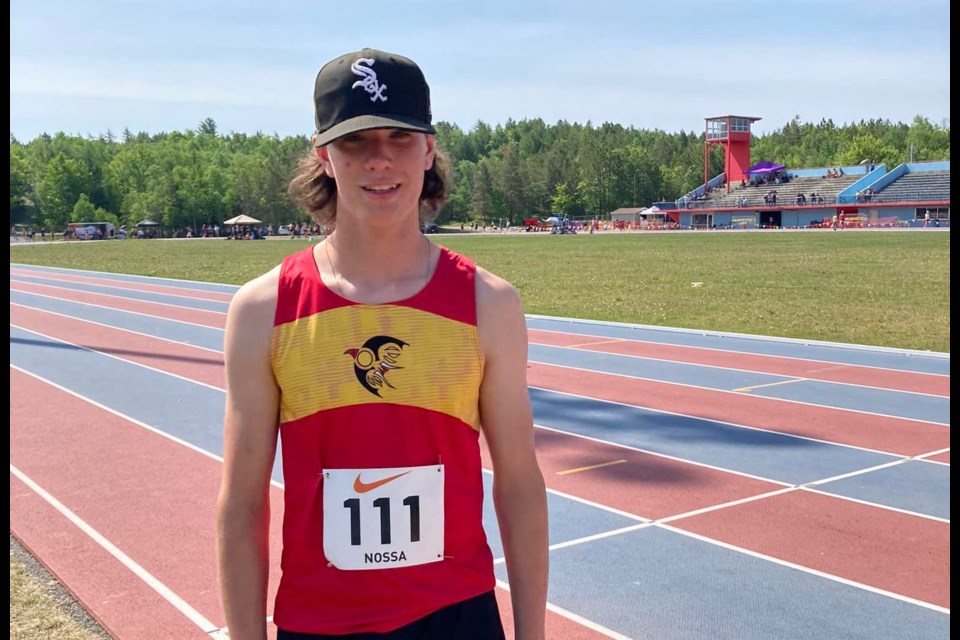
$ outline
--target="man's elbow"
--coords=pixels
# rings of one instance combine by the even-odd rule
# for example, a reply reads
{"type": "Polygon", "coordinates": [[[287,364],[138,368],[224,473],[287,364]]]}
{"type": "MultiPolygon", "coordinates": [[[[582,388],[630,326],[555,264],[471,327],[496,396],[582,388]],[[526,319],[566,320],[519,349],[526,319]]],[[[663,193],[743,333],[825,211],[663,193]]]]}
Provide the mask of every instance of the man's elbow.
{"type": "Polygon", "coordinates": [[[546,504],[546,490],[544,478],[539,468],[535,465],[521,473],[509,478],[498,477],[495,472],[494,477],[493,497],[496,506],[506,508],[512,506],[522,509],[534,507],[540,503],[546,504]]]}

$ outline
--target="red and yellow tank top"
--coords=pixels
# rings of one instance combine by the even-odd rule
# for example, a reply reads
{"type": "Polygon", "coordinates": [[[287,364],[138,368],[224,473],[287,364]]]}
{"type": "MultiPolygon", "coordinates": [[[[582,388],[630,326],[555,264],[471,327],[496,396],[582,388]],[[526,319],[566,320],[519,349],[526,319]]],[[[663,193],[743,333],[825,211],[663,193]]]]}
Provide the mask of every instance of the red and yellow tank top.
{"type": "Polygon", "coordinates": [[[477,332],[474,262],[443,247],[433,277],[419,293],[398,303],[363,305],[338,296],[321,281],[311,248],[288,257],[282,263],[271,349],[272,368],[280,389],[280,432],[284,489],[282,572],[274,614],[275,624],[286,630],[311,634],[382,633],[403,626],[438,609],[491,590],[495,584],[491,554],[482,525],[483,484],[479,449],[479,388],[484,370],[477,332]]]}

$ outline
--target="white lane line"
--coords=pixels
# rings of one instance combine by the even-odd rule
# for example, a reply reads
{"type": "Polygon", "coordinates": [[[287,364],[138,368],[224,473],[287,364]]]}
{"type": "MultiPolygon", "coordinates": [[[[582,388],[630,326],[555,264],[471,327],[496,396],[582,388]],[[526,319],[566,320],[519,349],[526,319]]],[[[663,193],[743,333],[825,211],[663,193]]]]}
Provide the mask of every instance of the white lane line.
{"type": "MultiPolygon", "coordinates": [[[[141,290],[145,292],[169,294],[181,297],[194,297],[181,295],[181,292],[208,294],[218,294],[233,296],[236,292],[216,291],[190,288],[131,281],[112,278],[104,278],[77,276],[70,274],[55,274],[48,272],[43,272],[11,268],[9,274],[17,276],[42,278],[54,281],[97,286],[108,286],[119,289],[137,291],[136,286],[143,285],[163,288],[163,291],[157,291],[141,290]],[[63,278],[51,278],[52,275],[63,276],[63,278]]],[[[229,300],[220,300],[205,297],[196,299],[211,301],[229,302],[229,300]]]]}
{"type": "MultiPolygon", "coordinates": [[[[76,294],[83,294],[97,296],[101,296],[105,298],[116,299],[132,302],[151,305],[156,305],[164,307],[171,307],[177,309],[187,309],[198,312],[214,314],[220,316],[226,316],[226,311],[217,311],[192,307],[170,303],[161,302],[97,292],[84,291],[53,285],[25,282],[12,280],[11,283],[21,284],[29,286],[48,288],[76,294]]],[[[34,292],[28,291],[11,287],[11,290],[29,294],[34,292]]],[[[56,298],[72,302],[69,297],[65,298],[56,298]]]]}
{"type": "Polygon", "coordinates": [[[128,569],[140,578],[151,588],[196,625],[205,633],[213,633],[219,630],[218,626],[209,621],[158,579],[117,547],[95,529],[79,517],[11,463],[10,471],[44,500],[103,548],[128,569]]]}
{"type": "Polygon", "coordinates": [[[808,567],[763,554],[741,547],[710,538],[666,524],[656,524],[658,526],[676,533],[737,552],[816,576],[850,586],[905,602],[938,612],[949,614],[951,609],[881,589],[862,583],[854,581],[808,567]]]}
{"type": "MultiPolygon", "coordinates": [[[[59,302],[86,306],[118,313],[127,314],[183,324],[223,332],[225,328],[212,326],[170,317],[157,315],[93,303],[54,296],[51,295],[17,289],[10,290],[21,294],[46,298],[59,302]]],[[[32,309],[43,311],[48,311],[41,307],[36,307],[19,303],[12,303],[32,309]]],[[[78,316],[67,315],[67,317],[78,319],[83,319],[78,316]]],[[[185,307],[179,307],[188,310],[191,308],[185,307]]],[[[120,328],[113,325],[107,325],[116,328],[120,328]]]]}
{"type": "MultiPolygon", "coordinates": [[[[65,285],[75,284],[75,285],[104,288],[119,292],[136,292],[154,295],[161,295],[190,300],[217,302],[228,305],[229,301],[185,295],[178,293],[164,291],[136,290],[136,283],[131,283],[129,287],[100,282],[94,283],[65,279],[58,279],[47,276],[42,276],[35,273],[29,274],[18,274],[11,272],[14,276],[19,275],[39,280],[43,280],[47,282],[37,282],[12,279],[13,281],[28,285],[51,286],[77,292],[98,295],[114,295],[101,292],[73,288],[65,285]]],[[[119,296],[138,301],[147,301],[131,296],[119,296]]],[[[182,289],[180,291],[194,291],[182,289]]]]}
{"type": "Polygon", "coordinates": [[[65,272],[72,273],[93,274],[104,277],[103,279],[134,283],[141,282],[147,283],[159,281],[171,283],[171,286],[179,287],[186,283],[217,287],[223,287],[229,290],[198,288],[197,291],[233,294],[239,289],[239,285],[233,285],[196,280],[129,274],[120,274],[112,272],[78,269],[63,267],[53,267],[12,262],[11,266],[28,270],[34,273],[50,273],[59,274],[65,272]],[[125,278],[118,276],[130,276],[125,278]]]}
{"type": "Polygon", "coordinates": [[[225,392],[224,388],[213,385],[139,362],[94,349],[65,340],[48,335],[10,322],[10,327],[45,338],[52,341],[62,344],[69,345],[77,349],[100,355],[121,362],[135,366],[163,375],[208,388],[216,391],[225,392]]]}
{"type": "MultiPolygon", "coordinates": [[[[732,470],[674,457],[630,446],[607,441],[561,430],[535,425],[535,427],[584,439],[594,441],[667,459],[675,460],[693,465],[776,484],[786,485],[791,489],[798,488],[794,485],[789,485],[780,481],[760,477],[732,470]]],[[[34,331],[11,323],[11,326],[36,335],[94,353],[129,364],[146,369],[159,374],[173,377],[191,383],[203,386],[216,391],[225,392],[225,389],[131,360],[92,349],[34,331]]],[[[578,502],[612,513],[636,520],[649,521],[647,518],[552,489],[547,489],[549,493],[578,502]]],[[[939,520],[939,518],[918,513],[911,512],[877,503],[873,503],[846,497],[842,495],[822,492],[838,499],[848,500],[877,507],[939,520]]],[[[11,364],[11,367],[40,379],[78,397],[89,401],[106,410],[114,413],[132,421],[133,419],[121,414],[58,385],[11,364]]],[[[850,477],[871,471],[873,467],[863,470],[857,470],[848,474],[850,477]]],[[[677,514],[669,519],[677,519],[691,514],[677,514]]],[[[909,458],[905,458],[887,464],[896,464],[909,460],[909,458]]],[[[146,427],[165,436],[168,434],[150,427],[146,427]]],[[[712,507],[711,509],[729,506],[725,504],[712,507]]],[[[884,452],[877,452],[893,456],[897,455],[884,452]]],[[[181,442],[192,447],[189,443],[181,442]]],[[[485,469],[485,472],[493,473],[485,469]]],[[[282,487],[278,482],[277,486],[282,487]]]]}
{"type": "MultiPolygon", "coordinates": [[[[615,640],[633,640],[628,636],[626,636],[589,620],[551,603],[547,601],[547,610],[555,613],[589,629],[606,636],[615,640]]],[[[510,591],[509,584],[497,579],[496,583],[498,587],[508,592],[510,591]]]]}
{"type": "Polygon", "coordinates": [[[11,302],[10,307],[17,307],[46,314],[105,328],[109,330],[123,332],[165,342],[176,345],[189,347],[211,352],[222,356],[222,350],[207,347],[187,342],[176,340],[153,334],[134,330],[66,314],[37,307],[11,302]]]}
{"type": "Polygon", "coordinates": [[[734,392],[748,392],[757,389],[801,382],[811,381],[806,378],[793,378],[776,382],[775,382],[742,387],[733,389],[734,392]]]}
{"type": "MultiPolygon", "coordinates": [[[[216,455],[122,413],[38,375],[12,364],[11,368],[27,375],[133,424],[157,434],[222,463],[222,457],[216,455]]],[[[16,474],[35,491],[54,506],[85,532],[109,551],[113,549],[129,560],[130,565],[140,567],[92,528],[77,517],[23,474],[17,470],[16,474]]],[[[644,518],[549,489],[548,492],[635,520],[643,520],[641,524],[597,534],[591,537],[554,545],[558,548],[622,533],[649,525],[644,518]]],[[[555,613],[616,640],[631,640],[626,636],[622,635],[548,602],[546,607],[555,613]]],[[[210,634],[213,640],[226,640],[228,637],[226,628],[217,627],[198,614],[207,626],[199,625],[204,632],[210,634]]],[[[166,590],[170,596],[180,602],[191,611],[195,611],[175,594],[144,570],[140,568],[153,582],[144,577],[148,585],[155,588],[154,583],[166,590]]],[[[283,490],[284,484],[271,479],[271,485],[283,490]]],[[[508,583],[497,581],[501,587],[509,591],[508,583]]],[[[503,563],[505,559],[501,558],[494,563],[503,563]]],[[[272,616],[267,616],[267,622],[272,622],[272,616]]],[[[16,469],[11,463],[11,473],[16,469]]],[[[482,472],[493,474],[488,469],[482,472]]],[[[158,591],[162,596],[167,597],[165,593],[158,591]]]]}
{"type": "MultiPolygon", "coordinates": [[[[734,391],[689,383],[680,382],[614,372],[600,371],[572,365],[554,363],[530,358],[528,362],[547,367],[598,374],[611,377],[661,384],[699,391],[711,392],[739,397],[744,395],[734,391]]],[[[939,426],[949,427],[950,423],[946,422],[888,414],[837,406],[776,397],[760,396],[755,399],[772,403],[781,403],[789,405],[798,405],[869,416],[902,420],[939,426]]],[[[915,395],[930,395],[904,391],[896,391],[888,389],[879,389],[887,393],[893,393],[915,395]]],[[[943,396],[934,396],[941,399],[943,396]]]]}

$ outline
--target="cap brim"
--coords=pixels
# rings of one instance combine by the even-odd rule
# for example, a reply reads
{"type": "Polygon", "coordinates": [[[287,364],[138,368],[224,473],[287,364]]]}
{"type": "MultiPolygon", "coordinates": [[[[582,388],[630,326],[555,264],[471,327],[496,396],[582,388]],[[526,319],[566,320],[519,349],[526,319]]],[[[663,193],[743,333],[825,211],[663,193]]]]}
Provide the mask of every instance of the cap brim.
{"type": "Polygon", "coordinates": [[[364,115],[355,117],[340,123],[322,133],[317,133],[314,139],[314,145],[319,147],[330,143],[343,136],[361,131],[385,128],[394,128],[431,134],[435,134],[435,128],[431,125],[416,119],[402,116],[382,115],[364,115]]]}

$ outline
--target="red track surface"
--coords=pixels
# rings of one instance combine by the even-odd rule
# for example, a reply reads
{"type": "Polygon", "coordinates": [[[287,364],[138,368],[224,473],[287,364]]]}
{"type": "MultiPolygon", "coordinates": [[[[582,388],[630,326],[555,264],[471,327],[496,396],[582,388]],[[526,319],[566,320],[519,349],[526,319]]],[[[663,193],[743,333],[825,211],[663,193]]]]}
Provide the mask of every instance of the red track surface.
{"type": "MultiPolygon", "coordinates": [[[[949,377],[934,375],[771,356],[598,337],[539,330],[529,330],[530,343],[592,351],[743,370],[793,377],[866,386],[950,397],[949,377]]],[[[121,308],[116,299],[106,295],[77,292],[52,285],[30,285],[19,281],[11,284],[13,289],[53,295],[65,299],[121,308]],[[30,286],[48,288],[41,290],[30,290],[30,286]]],[[[208,324],[211,319],[210,315],[201,316],[204,320],[200,322],[187,309],[152,303],[142,303],[149,306],[127,309],[169,318],[208,324]]],[[[207,300],[228,301],[230,297],[219,293],[190,291],[157,285],[143,286],[130,283],[121,283],[116,286],[142,291],[154,291],[207,300]]],[[[102,279],[67,277],[58,279],[102,284],[102,279]]],[[[217,312],[202,312],[221,318],[218,324],[208,325],[222,328],[225,324],[225,316],[217,312]]]]}
{"type": "MultiPolygon", "coordinates": [[[[182,297],[215,301],[228,302],[232,299],[234,293],[223,293],[199,289],[190,289],[176,286],[149,284],[138,282],[131,282],[116,280],[106,283],[103,278],[68,275],[59,273],[52,277],[57,281],[102,286],[139,292],[148,292],[178,296],[182,297]]],[[[11,268],[10,274],[35,278],[43,276],[34,271],[11,268]]]]}
{"type": "MultiPolygon", "coordinates": [[[[783,489],[783,485],[749,478],[739,475],[585,439],[544,429],[536,429],[535,436],[538,460],[549,488],[651,520],[656,520],[675,514],[690,511],[783,489]],[[575,470],[621,460],[625,461],[593,469],[575,470]]],[[[492,468],[485,445],[482,450],[484,468],[492,468]]]]}
{"type": "Polygon", "coordinates": [[[225,324],[225,313],[204,310],[176,307],[166,304],[128,299],[100,294],[80,292],[47,285],[40,285],[17,282],[11,284],[11,290],[40,294],[64,300],[86,303],[121,310],[179,320],[216,328],[223,328],[225,324]]]}
{"type": "Polygon", "coordinates": [[[949,524],[808,491],[794,491],[773,497],[671,522],[674,526],[740,547],[891,592],[949,608],[950,600],[949,524]]]}
{"type": "MultiPolygon", "coordinates": [[[[11,458],[22,472],[49,492],[218,627],[225,624],[216,587],[214,504],[220,481],[219,462],[11,368],[11,416],[17,414],[18,428],[11,431],[11,458]],[[29,421],[19,417],[29,412],[29,421]]],[[[174,640],[210,637],[142,580],[15,478],[11,480],[11,532],[63,582],[109,633],[123,640],[174,640]],[[156,626],[144,627],[143,611],[148,611],[156,626]]],[[[170,357],[176,354],[193,358],[202,350],[11,305],[11,324],[22,324],[47,335],[95,349],[106,346],[105,353],[222,387],[222,361],[217,368],[170,357]],[[123,336],[125,354],[111,347],[123,336]],[[166,348],[165,358],[155,356],[166,348]]],[[[547,612],[549,637],[590,640],[607,636],[551,611],[547,612]]],[[[282,492],[274,487],[272,494],[271,556],[280,558],[282,492]]],[[[497,596],[508,637],[512,637],[512,607],[508,591],[497,588],[497,596]]],[[[280,574],[274,561],[268,604],[270,614],[280,574]]]]}
{"type": "Polygon", "coordinates": [[[533,362],[528,369],[528,383],[533,387],[586,395],[594,398],[640,406],[667,412],[686,414],[695,406],[697,416],[706,419],[753,427],[908,456],[950,447],[950,427],[900,418],[867,414],[853,411],[788,402],[780,400],[681,385],[648,381],[533,362]]]}
{"type": "Polygon", "coordinates": [[[176,343],[42,311],[11,304],[10,309],[10,323],[45,335],[130,361],[152,367],[223,389],[225,388],[225,374],[222,354],[180,343],[176,343]]]}
{"type": "MultiPolygon", "coordinates": [[[[216,580],[215,501],[219,489],[221,464],[216,460],[11,368],[11,412],[17,414],[18,428],[11,430],[11,460],[24,473],[214,624],[223,625],[216,580]]],[[[149,615],[156,618],[156,627],[144,628],[143,617],[131,604],[151,601],[155,594],[141,579],[115,565],[91,571],[91,557],[109,564],[115,561],[97,548],[86,534],[57,514],[45,509],[11,509],[11,531],[88,605],[106,629],[122,640],[196,637],[197,626],[165,601],[154,601],[149,615]],[[69,548],[83,549],[85,553],[67,552],[69,548]]],[[[271,489],[273,555],[279,552],[282,494],[279,489],[271,489]]],[[[275,592],[279,572],[271,574],[271,595],[275,592]]],[[[21,499],[37,501],[20,490],[21,499]]]]}
{"type": "Polygon", "coordinates": [[[531,343],[601,352],[736,369],[809,379],[852,384],[950,397],[949,377],[832,363],[709,349],[659,344],[647,342],[579,335],[531,329],[528,333],[531,343]]]}
{"type": "MultiPolygon", "coordinates": [[[[949,608],[949,524],[803,490],[768,496],[783,485],[540,428],[535,435],[542,470],[549,488],[647,519],[661,519],[763,495],[767,497],[672,520],[671,526],[844,579],[949,608]]],[[[11,463],[215,625],[224,625],[216,586],[214,504],[220,478],[220,462],[11,368],[11,417],[18,420],[11,432],[11,463]]],[[[912,456],[949,447],[949,427],[901,419],[534,363],[527,370],[531,386],[689,415],[693,406],[698,417],[912,456]]],[[[59,577],[110,632],[122,640],[210,637],[180,611],[12,474],[11,479],[11,531],[59,577]],[[144,611],[153,622],[144,628],[144,611]]],[[[949,396],[948,378],[770,357],[531,330],[532,342],[817,379],[949,396]]],[[[217,353],[11,304],[11,324],[223,389],[223,358],[217,353]]],[[[12,282],[10,288],[222,328],[225,314],[66,290],[59,287],[12,282]]],[[[550,612],[548,638],[594,639],[605,635],[550,612]]],[[[273,488],[272,554],[279,555],[282,492],[273,488]]],[[[496,590],[508,631],[511,618],[508,592],[496,590]]],[[[153,290],[184,295],[182,290],[154,284],[153,290]]],[[[56,276],[62,280],[102,283],[94,278],[56,276]]],[[[276,568],[271,576],[270,606],[279,575],[276,568]]],[[[948,451],[929,459],[950,463],[948,451]]],[[[190,297],[220,299],[204,292],[190,297]]],[[[491,468],[484,448],[484,467],[491,468]]]]}

